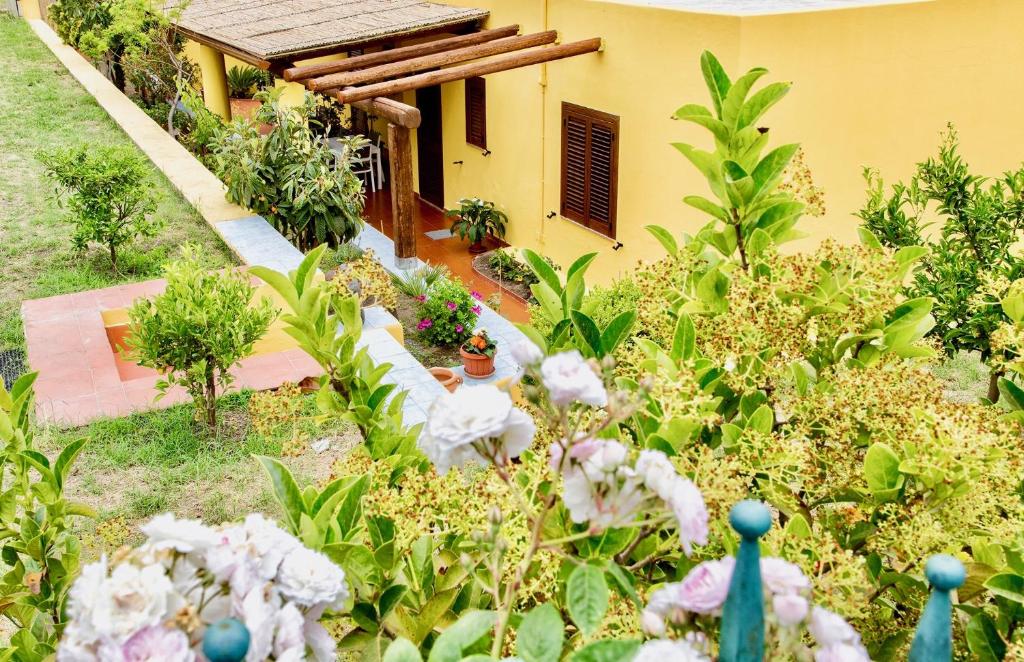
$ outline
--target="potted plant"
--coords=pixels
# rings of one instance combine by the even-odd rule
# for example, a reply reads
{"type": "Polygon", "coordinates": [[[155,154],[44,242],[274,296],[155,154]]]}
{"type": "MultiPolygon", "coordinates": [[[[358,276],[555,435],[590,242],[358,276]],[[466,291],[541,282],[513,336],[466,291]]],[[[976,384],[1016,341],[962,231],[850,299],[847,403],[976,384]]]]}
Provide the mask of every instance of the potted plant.
{"type": "Polygon", "coordinates": [[[466,376],[472,378],[486,378],[494,373],[494,358],[496,351],[496,342],[490,338],[486,328],[476,328],[471,336],[460,348],[460,354],[462,358],[466,376]]]}
{"type": "Polygon", "coordinates": [[[470,243],[469,252],[475,254],[485,252],[484,241],[488,234],[502,239],[505,235],[508,217],[505,213],[497,209],[493,202],[483,201],[478,198],[464,198],[459,201],[459,208],[447,211],[446,216],[454,219],[451,229],[452,233],[462,239],[468,239],[470,243]]]}
{"type": "Polygon", "coordinates": [[[254,99],[255,93],[268,86],[268,75],[264,72],[253,67],[243,67],[233,66],[227,73],[226,78],[229,92],[232,117],[243,117],[250,120],[263,102],[254,99]]]}

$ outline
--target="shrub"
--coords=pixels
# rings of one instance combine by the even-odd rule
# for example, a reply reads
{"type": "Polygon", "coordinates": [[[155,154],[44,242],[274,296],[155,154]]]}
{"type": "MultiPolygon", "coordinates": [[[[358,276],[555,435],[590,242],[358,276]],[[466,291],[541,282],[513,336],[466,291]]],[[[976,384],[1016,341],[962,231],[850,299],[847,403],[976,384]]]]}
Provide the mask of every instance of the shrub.
{"type": "Polygon", "coordinates": [[[427,263],[414,270],[404,271],[400,274],[392,274],[392,282],[400,293],[412,298],[424,298],[432,286],[441,279],[448,277],[449,269],[445,264],[435,265],[427,263]]]}
{"type": "Polygon", "coordinates": [[[66,43],[77,48],[82,34],[98,28],[103,28],[111,22],[110,3],[96,0],[57,0],[47,8],[47,17],[62,40],[66,43]]]}
{"type": "Polygon", "coordinates": [[[182,258],[165,266],[166,290],[155,298],[138,300],[129,310],[130,332],[126,341],[130,358],[140,364],[162,371],[165,377],[157,383],[162,396],[171,385],[180,385],[189,392],[210,431],[216,430],[216,411],[217,389],[225,389],[233,382],[229,369],[252,351],[253,346],[267,331],[275,315],[269,299],[253,302],[254,289],[245,273],[234,271],[213,272],[205,270],[194,247],[185,247],[182,258]]]}
{"type": "Polygon", "coordinates": [[[397,309],[397,291],[393,283],[391,275],[377,259],[372,250],[367,250],[359,258],[341,265],[332,282],[342,295],[346,294],[345,290],[354,293],[362,306],[381,306],[391,311],[397,309]]]}
{"type": "Polygon", "coordinates": [[[858,214],[865,229],[872,233],[885,245],[895,248],[928,245],[930,249],[915,272],[907,294],[913,297],[928,296],[935,300],[936,335],[950,357],[962,350],[979,352],[983,361],[992,365],[988,399],[994,401],[999,398],[998,381],[1002,373],[993,357],[992,334],[1007,319],[998,307],[978,301],[977,292],[986,288],[990,280],[1000,280],[1007,284],[1024,276],[1024,258],[1016,248],[1024,229],[1024,165],[994,181],[974,174],[960,156],[957,132],[950,126],[941,143],[938,157],[919,163],[908,185],[895,184],[887,197],[882,179],[876,171],[866,170],[865,175],[869,185],[868,200],[858,214]],[[938,214],[941,231],[936,241],[930,243],[922,234],[925,225],[931,223],[933,212],[938,214]]]}
{"type": "Polygon", "coordinates": [[[446,216],[454,220],[450,232],[462,239],[468,239],[472,245],[480,245],[489,234],[501,238],[505,236],[508,219],[507,215],[496,207],[495,203],[474,198],[464,198],[459,201],[459,208],[447,211],[446,216]]]}
{"type": "Polygon", "coordinates": [[[78,573],[81,545],[71,531],[75,517],[97,517],[87,505],[69,501],[64,493],[75,460],[87,442],[84,438],[68,444],[52,462],[35,447],[31,419],[34,403],[33,384],[37,375],[32,373],[17,379],[9,393],[0,379],[0,473],[3,477],[3,507],[0,511],[0,523],[3,533],[3,574],[0,578],[0,600],[5,605],[4,614],[13,627],[8,644],[0,652],[5,659],[24,660],[40,660],[52,657],[59,639],[67,624],[66,606],[71,585],[78,573]]]}
{"type": "Polygon", "coordinates": [[[102,244],[108,249],[112,268],[117,269],[117,250],[137,238],[155,236],[163,222],[148,218],[156,209],[156,197],[152,190],[148,161],[132,147],[89,145],[82,145],[40,154],[39,158],[70,211],[70,220],[75,226],[73,241],[76,248],[83,249],[91,242],[102,244]]]}
{"type": "Polygon", "coordinates": [[[326,270],[331,270],[357,260],[363,256],[364,250],[356,244],[352,242],[345,242],[333,250],[326,253],[320,267],[326,270]]]}
{"type": "MultiPolygon", "coordinates": [[[[255,97],[263,102],[253,121],[239,119],[233,122],[212,140],[214,171],[226,183],[228,199],[261,215],[301,250],[306,251],[324,242],[334,246],[353,240],[361,231],[364,199],[362,184],[350,168],[346,158],[337,158],[324,140],[313,132],[315,121],[312,117],[319,102],[310,94],[301,106],[289,107],[279,103],[280,90],[259,92],[255,97]],[[264,136],[257,127],[261,122],[273,128],[264,136]]],[[[366,142],[358,138],[348,138],[346,142],[346,155],[355,152],[366,142]]]]}
{"type": "Polygon", "coordinates": [[[468,338],[475,326],[481,310],[478,296],[471,295],[470,291],[456,278],[445,278],[437,281],[432,285],[418,307],[417,316],[420,320],[417,328],[421,336],[434,345],[443,347],[459,345],[468,338]]]}

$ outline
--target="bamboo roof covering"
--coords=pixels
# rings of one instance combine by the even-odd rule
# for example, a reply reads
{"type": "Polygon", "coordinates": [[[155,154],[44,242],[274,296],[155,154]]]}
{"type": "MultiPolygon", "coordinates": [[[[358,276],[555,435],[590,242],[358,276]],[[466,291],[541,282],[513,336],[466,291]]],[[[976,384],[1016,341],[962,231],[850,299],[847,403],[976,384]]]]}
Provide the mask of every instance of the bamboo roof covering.
{"type": "Polygon", "coordinates": [[[489,15],[486,10],[456,7],[438,3],[413,0],[190,0],[176,21],[184,32],[267,61],[292,57],[297,55],[347,50],[388,39],[462,28],[478,24],[489,15]]]}

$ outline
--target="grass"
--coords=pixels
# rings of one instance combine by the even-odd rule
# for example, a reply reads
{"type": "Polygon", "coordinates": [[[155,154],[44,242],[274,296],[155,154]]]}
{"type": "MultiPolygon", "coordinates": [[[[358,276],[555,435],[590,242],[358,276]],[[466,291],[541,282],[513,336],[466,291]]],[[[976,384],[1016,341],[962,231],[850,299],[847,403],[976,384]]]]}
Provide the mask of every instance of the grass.
{"type": "Polygon", "coordinates": [[[943,383],[946,398],[961,403],[977,402],[987,396],[989,377],[989,369],[981,360],[979,352],[967,352],[961,351],[957,355],[944,359],[932,368],[933,372],[943,383]]]}
{"type": "MultiPolygon", "coordinates": [[[[346,424],[323,427],[304,417],[298,425],[306,439],[330,438],[332,449],[317,455],[305,443],[299,456],[281,457],[284,448],[292,437],[294,426],[285,423],[266,435],[255,430],[250,417],[250,391],[222,397],[219,415],[224,423],[219,437],[212,437],[195,420],[191,404],[115,419],[101,420],[79,429],[65,430],[49,427],[37,431],[36,447],[52,458],[69,442],[84,437],[90,440],[78,460],[68,486],[68,497],[91,505],[101,514],[95,522],[80,523],[83,540],[95,551],[109,551],[123,543],[138,543],[137,524],[157,514],[170,511],[181,517],[198,518],[211,524],[236,520],[251,512],[264,512],[275,518],[280,514],[270,492],[269,482],[255,457],[262,454],[280,458],[293,471],[300,485],[329,478],[332,463],[360,440],[357,429],[346,424]]],[[[307,414],[315,409],[310,397],[304,403],[307,414]]]]}
{"type": "Polygon", "coordinates": [[[70,244],[71,229],[36,156],[37,152],[82,143],[132,145],[130,139],[64,68],[25,23],[0,12],[0,68],[7,76],[0,88],[0,162],[4,163],[0,184],[0,266],[4,286],[0,290],[0,350],[24,345],[19,306],[23,300],[110,286],[120,283],[160,277],[160,266],[175,255],[180,245],[190,241],[205,246],[210,267],[232,264],[231,256],[214,232],[154,166],[152,173],[153,189],[161,197],[156,216],[166,221],[160,236],[125,247],[119,259],[119,273],[112,270],[103,248],[97,247],[77,253],[70,244]]]}

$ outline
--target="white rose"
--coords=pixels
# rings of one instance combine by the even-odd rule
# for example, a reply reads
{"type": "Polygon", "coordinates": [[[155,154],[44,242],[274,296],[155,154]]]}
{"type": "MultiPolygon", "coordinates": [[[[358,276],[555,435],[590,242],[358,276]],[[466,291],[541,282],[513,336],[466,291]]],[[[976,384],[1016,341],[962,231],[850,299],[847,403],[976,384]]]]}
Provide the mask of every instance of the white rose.
{"type": "Polygon", "coordinates": [[[870,662],[870,658],[864,647],[858,644],[852,644],[836,643],[817,650],[814,658],[815,662],[870,662]]]}
{"type": "Polygon", "coordinates": [[[541,366],[541,375],[544,386],[548,391],[551,402],[557,406],[566,406],[577,401],[596,407],[603,407],[607,405],[607,394],[603,382],[577,350],[573,350],[545,358],[541,366]]]}
{"type": "Polygon", "coordinates": [[[302,546],[300,541],[261,514],[249,514],[245,519],[242,527],[246,535],[246,540],[250,553],[258,559],[256,566],[259,578],[264,581],[270,581],[276,576],[280,563],[291,551],[302,546]]]}
{"type": "Polygon", "coordinates": [[[246,662],[261,662],[269,657],[271,653],[278,611],[281,605],[281,599],[276,591],[269,591],[263,586],[254,586],[241,601],[237,615],[250,633],[250,644],[245,658],[246,662]]]}
{"type": "Polygon", "coordinates": [[[692,646],[689,642],[679,640],[655,639],[644,643],[633,658],[631,662],[710,662],[710,658],[706,655],[692,646]]]}
{"type": "Polygon", "coordinates": [[[673,489],[680,477],[677,471],[663,451],[653,450],[642,450],[639,455],[635,467],[637,473],[647,488],[653,492],[660,498],[665,501],[671,498],[673,489]]]}
{"type": "MultiPolygon", "coordinates": [[[[285,659],[290,651],[297,650],[304,653],[305,649],[305,638],[304,634],[305,618],[294,603],[288,602],[276,614],[276,630],[273,648],[275,659],[279,661],[285,659]]],[[[295,658],[301,660],[303,656],[295,658]]]]}
{"type": "Polygon", "coordinates": [[[178,519],[171,513],[166,513],[156,517],[140,527],[142,532],[147,536],[155,549],[173,549],[181,553],[202,552],[215,545],[220,541],[220,535],[213,529],[205,525],[200,520],[178,519]]]}
{"type": "Polygon", "coordinates": [[[698,488],[688,479],[678,477],[668,503],[677,521],[679,538],[685,553],[689,555],[694,544],[701,545],[707,544],[708,536],[708,523],[709,517],[703,497],[698,488]]]}
{"type": "Polygon", "coordinates": [[[628,450],[619,442],[612,440],[593,439],[573,445],[570,451],[571,457],[583,456],[580,466],[587,478],[594,483],[603,482],[611,484],[628,458],[628,450]]]}
{"type": "Polygon", "coordinates": [[[301,546],[290,552],[281,564],[278,575],[278,586],[283,596],[301,606],[308,607],[323,605],[333,608],[341,608],[348,598],[348,593],[344,571],[324,555],[301,546]]]}
{"type": "Polygon", "coordinates": [[[761,559],[760,566],[763,582],[772,593],[777,595],[792,594],[811,589],[811,584],[799,566],[776,557],[766,557],[761,559]]]}
{"type": "Polygon", "coordinates": [[[510,349],[512,358],[519,366],[533,366],[544,360],[544,354],[536,344],[529,340],[525,339],[513,344],[510,349]]]}
{"type": "Polygon", "coordinates": [[[516,457],[531,445],[535,430],[535,424],[529,415],[514,407],[510,395],[491,385],[464,387],[454,393],[440,396],[432,406],[428,420],[418,441],[418,446],[433,463],[439,474],[445,474],[452,466],[461,466],[469,462],[487,463],[488,458],[480,454],[480,449],[497,456],[516,457]]]}
{"type": "Polygon", "coordinates": [[[141,568],[130,563],[122,563],[116,567],[98,590],[88,614],[86,628],[118,643],[122,643],[137,631],[145,627],[157,625],[174,613],[172,607],[176,607],[175,590],[162,565],[148,565],[141,568]]]}

